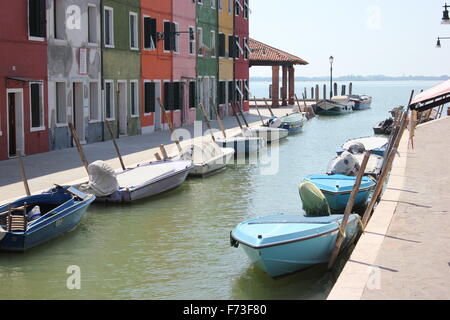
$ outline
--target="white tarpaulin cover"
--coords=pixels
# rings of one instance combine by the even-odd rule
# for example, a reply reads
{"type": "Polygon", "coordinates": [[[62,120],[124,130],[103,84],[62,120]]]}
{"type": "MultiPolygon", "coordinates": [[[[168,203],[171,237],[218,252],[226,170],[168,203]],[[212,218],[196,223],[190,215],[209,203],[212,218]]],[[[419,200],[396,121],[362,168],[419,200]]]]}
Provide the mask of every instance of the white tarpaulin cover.
{"type": "Polygon", "coordinates": [[[333,174],[352,175],[356,175],[360,167],[357,160],[356,159],[350,152],[346,151],[344,151],[341,155],[334,159],[330,167],[329,173],[333,174]]]}
{"type": "Polygon", "coordinates": [[[104,197],[112,194],[118,190],[119,186],[114,169],[109,165],[105,162],[99,160],[92,163],[88,166],[89,176],[89,182],[80,186],[80,191],[87,193],[91,193],[99,197],[104,197]]]}
{"type": "Polygon", "coordinates": [[[185,152],[190,154],[190,158],[193,162],[193,163],[197,165],[201,165],[207,163],[211,160],[219,156],[223,156],[225,154],[220,147],[215,143],[211,141],[204,141],[200,142],[196,142],[185,152]]]}

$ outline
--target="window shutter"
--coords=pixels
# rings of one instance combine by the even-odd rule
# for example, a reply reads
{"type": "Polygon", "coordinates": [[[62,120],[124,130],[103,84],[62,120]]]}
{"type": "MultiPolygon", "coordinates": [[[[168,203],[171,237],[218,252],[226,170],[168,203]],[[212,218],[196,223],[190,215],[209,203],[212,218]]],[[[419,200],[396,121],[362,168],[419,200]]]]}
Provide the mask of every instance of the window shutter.
{"type": "Polygon", "coordinates": [[[31,105],[32,126],[32,127],[36,128],[41,126],[41,120],[40,99],[40,85],[38,84],[32,84],[30,85],[31,105]]]}
{"type": "Polygon", "coordinates": [[[171,33],[170,35],[171,27],[171,22],[164,22],[164,50],[169,51],[171,50],[171,33]]]}
{"type": "Polygon", "coordinates": [[[170,50],[175,51],[176,47],[176,39],[177,35],[175,34],[176,30],[176,26],[175,23],[171,23],[170,26],[170,50]]]}
{"type": "Polygon", "coordinates": [[[44,0],[39,0],[39,13],[38,11],[39,19],[39,36],[42,37],[46,37],[46,1],[44,0]]]}
{"type": "Polygon", "coordinates": [[[157,20],[155,19],[150,19],[150,35],[152,38],[154,47],[156,50],[157,44],[157,20]]]}
{"type": "Polygon", "coordinates": [[[152,33],[151,35],[152,27],[152,23],[150,18],[149,17],[145,17],[144,20],[144,47],[146,48],[150,48],[151,46],[151,41],[152,33]]]}

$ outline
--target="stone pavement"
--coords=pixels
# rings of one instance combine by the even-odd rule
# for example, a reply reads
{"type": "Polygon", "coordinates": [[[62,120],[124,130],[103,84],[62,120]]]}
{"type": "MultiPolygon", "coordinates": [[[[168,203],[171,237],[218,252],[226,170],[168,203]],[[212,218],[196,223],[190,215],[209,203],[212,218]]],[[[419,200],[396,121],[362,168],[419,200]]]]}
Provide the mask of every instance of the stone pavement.
{"type": "Polygon", "coordinates": [[[417,127],[414,140],[414,149],[407,147],[407,131],[399,149],[400,157],[396,158],[386,190],[364,234],[360,239],[351,256],[330,294],[328,299],[396,299],[450,299],[450,148],[450,116],[417,127]]]}
{"type": "MultiPolygon", "coordinates": [[[[59,150],[27,156],[23,158],[31,193],[38,193],[49,189],[54,184],[74,184],[87,181],[87,174],[82,164],[76,148],[59,150]]],[[[145,135],[133,136],[116,139],[126,167],[131,167],[142,162],[155,160],[154,153],[159,152],[159,145],[164,143],[169,154],[175,154],[177,150],[175,145],[171,140],[169,131],[166,126],[166,130],[145,135]]],[[[8,202],[14,199],[25,195],[24,187],[20,175],[17,158],[8,160],[0,161],[0,204],[8,202]]],[[[102,142],[84,145],[83,149],[89,162],[97,160],[103,160],[110,164],[114,169],[120,169],[121,167],[111,140],[102,142]]],[[[235,117],[227,117],[223,122],[228,137],[240,133],[235,117]]],[[[246,117],[251,126],[257,126],[262,123],[255,109],[251,109],[250,113],[246,117]]],[[[273,109],[275,114],[280,116],[292,111],[292,107],[285,107],[273,109]]],[[[261,112],[264,119],[270,118],[268,109],[262,108],[261,112]]],[[[194,138],[194,125],[184,127],[194,138]]],[[[180,143],[183,147],[189,144],[191,140],[185,140],[180,143]]],[[[212,121],[212,127],[218,129],[218,121],[212,121]]],[[[223,136],[219,131],[215,136],[218,138],[223,136]]],[[[203,132],[208,128],[203,124],[203,132]]]]}

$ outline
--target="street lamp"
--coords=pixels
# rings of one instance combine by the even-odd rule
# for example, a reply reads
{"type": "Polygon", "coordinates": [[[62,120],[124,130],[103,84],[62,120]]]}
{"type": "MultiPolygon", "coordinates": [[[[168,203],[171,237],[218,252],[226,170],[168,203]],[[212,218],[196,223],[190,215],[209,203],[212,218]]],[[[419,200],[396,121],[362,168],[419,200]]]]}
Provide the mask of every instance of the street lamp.
{"type": "Polygon", "coordinates": [[[442,24],[450,24],[449,13],[447,9],[449,6],[445,3],[446,4],[442,7],[444,7],[443,16],[441,23],[442,24]]]}
{"type": "Polygon", "coordinates": [[[441,48],[441,44],[440,40],[445,39],[443,40],[447,40],[450,39],[450,37],[438,37],[437,43],[436,44],[436,48],[441,48]]]}
{"type": "Polygon", "coordinates": [[[330,67],[330,100],[332,97],[332,69],[333,71],[332,67],[334,59],[333,56],[331,56],[329,57],[330,67]]]}

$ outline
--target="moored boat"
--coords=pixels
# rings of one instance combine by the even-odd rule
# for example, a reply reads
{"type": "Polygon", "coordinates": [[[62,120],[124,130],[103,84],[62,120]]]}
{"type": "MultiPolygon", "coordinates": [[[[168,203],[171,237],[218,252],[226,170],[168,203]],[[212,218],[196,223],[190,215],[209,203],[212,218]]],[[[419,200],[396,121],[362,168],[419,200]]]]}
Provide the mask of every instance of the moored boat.
{"type": "Polygon", "coordinates": [[[235,156],[239,154],[250,154],[258,152],[266,146],[266,141],[263,139],[258,137],[236,136],[235,137],[231,137],[216,139],[215,142],[222,148],[233,148],[235,151],[235,156]]]}
{"type": "MultiPolygon", "coordinates": [[[[343,215],[337,215],[317,217],[310,217],[295,215],[273,215],[266,217],[253,219],[240,223],[230,234],[231,245],[236,247],[241,246],[252,262],[271,276],[275,277],[295,272],[314,265],[328,262],[334,249],[343,215]]],[[[359,229],[358,215],[351,213],[345,231],[344,247],[355,237],[359,229]]]]}
{"type": "MultiPolygon", "coordinates": [[[[350,195],[356,181],[356,177],[337,174],[333,175],[326,175],[319,174],[315,175],[310,175],[305,177],[304,181],[310,181],[319,188],[327,200],[332,213],[343,213],[350,197],[350,195]]],[[[354,201],[354,207],[363,207],[366,203],[370,193],[376,185],[375,181],[371,177],[363,176],[359,189],[354,201]]]]}
{"type": "Polygon", "coordinates": [[[371,152],[371,153],[376,155],[383,156],[387,148],[389,140],[388,138],[382,137],[371,136],[369,137],[365,137],[348,140],[349,141],[345,142],[337,152],[338,156],[344,151],[349,151],[354,154],[357,153],[361,153],[366,150],[371,152]],[[357,148],[357,152],[352,151],[353,148],[357,148]]]}
{"type": "Polygon", "coordinates": [[[322,115],[339,115],[349,113],[353,111],[353,103],[349,104],[345,104],[330,100],[326,99],[323,99],[313,104],[313,109],[315,113],[315,114],[322,115]]]}
{"type": "Polygon", "coordinates": [[[257,127],[243,128],[245,134],[242,134],[242,136],[250,136],[257,137],[263,139],[268,143],[269,143],[281,140],[287,137],[289,132],[287,129],[279,128],[274,128],[263,126],[259,126],[261,127],[257,127]]]}
{"type": "MultiPolygon", "coordinates": [[[[364,157],[364,153],[352,154],[348,151],[344,151],[343,153],[333,159],[332,160],[326,173],[330,175],[339,174],[350,176],[356,176],[357,172],[358,172],[364,157]]],[[[375,154],[371,154],[368,161],[364,174],[369,175],[374,177],[378,177],[381,172],[382,167],[384,159],[383,157],[375,154]]]]}
{"type": "Polygon", "coordinates": [[[340,96],[334,96],[329,100],[346,105],[351,106],[353,110],[362,110],[370,108],[371,103],[372,101],[372,97],[365,95],[344,95],[340,96]]]}
{"type": "Polygon", "coordinates": [[[303,130],[304,124],[308,121],[303,113],[292,113],[294,114],[287,115],[283,117],[279,118],[280,122],[280,124],[279,128],[287,129],[289,134],[294,134],[299,132],[303,130]]]}
{"type": "Polygon", "coordinates": [[[80,186],[81,190],[95,194],[97,202],[127,203],[157,195],[180,186],[186,179],[189,173],[193,168],[192,161],[186,160],[168,160],[145,163],[124,171],[116,173],[112,168],[102,161],[97,161],[89,165],[90,179],[89,183],[80,186]]]}
{"type": "Polygon", "coordinates": [[[0,206],[0,250],[21,252],[46,242],[76,228],[85,214],[88,207],[95,200],[95,196],[86,194],[72,187],[66,187],[56,186],[48,191],[43,193],[24,197],[8,204],[0,206]]]}

